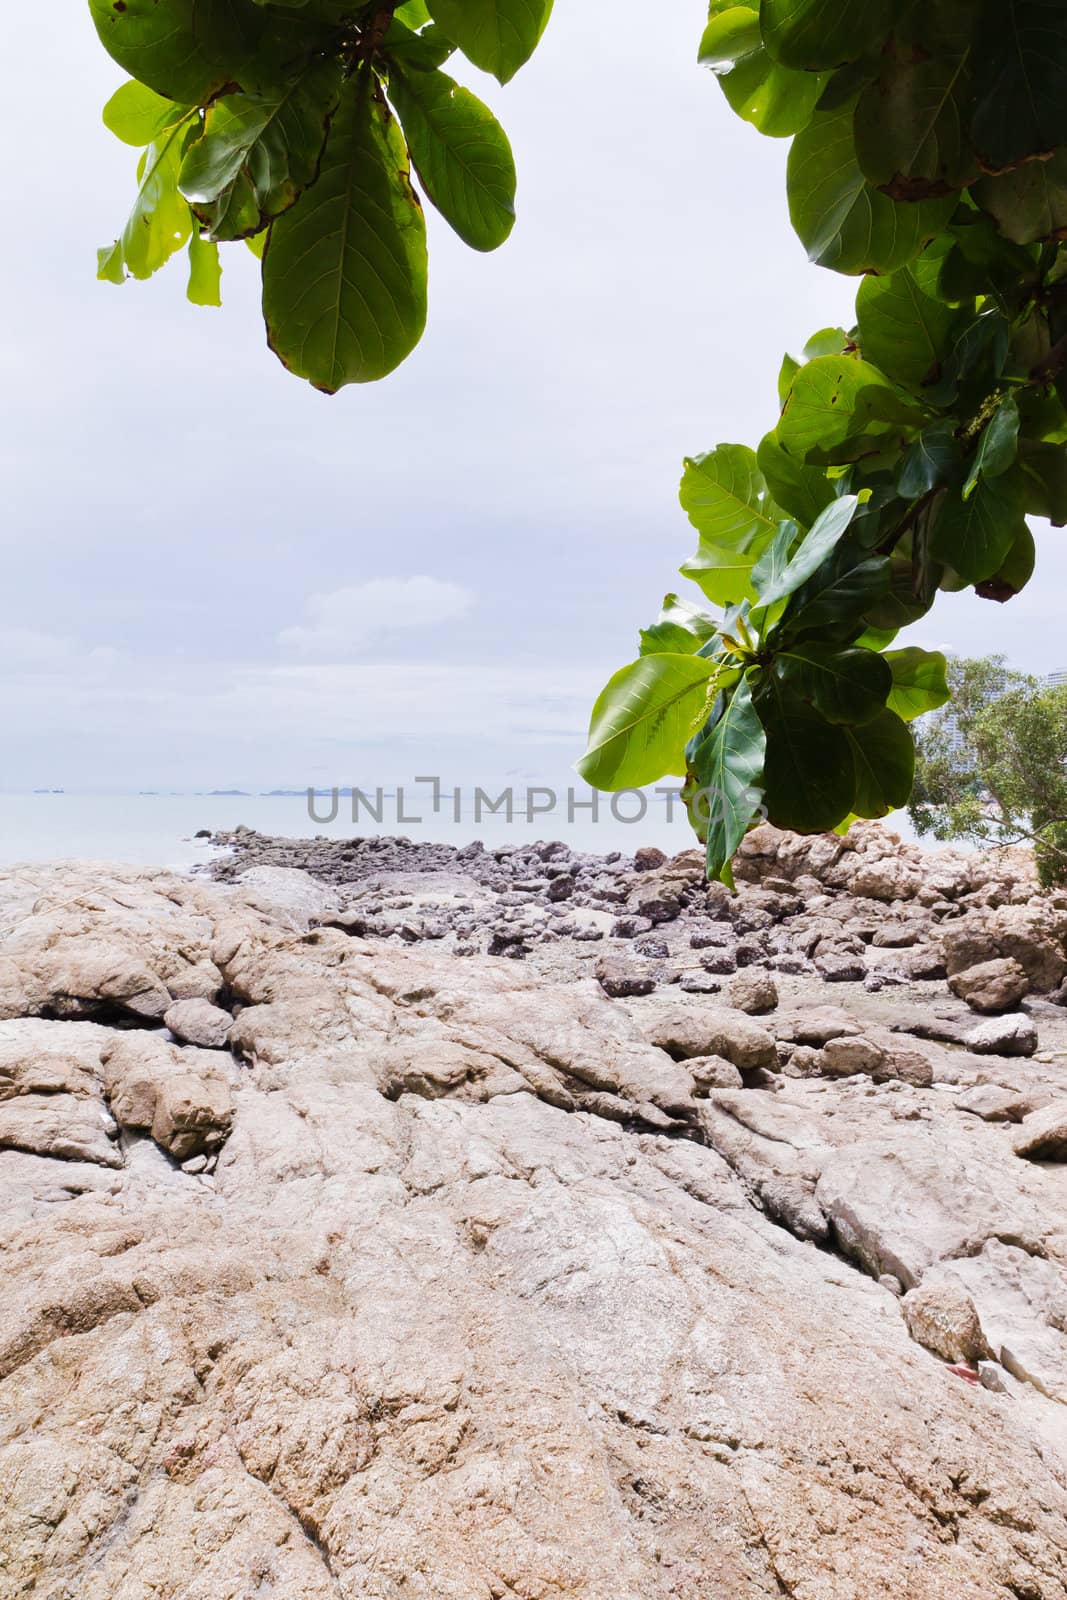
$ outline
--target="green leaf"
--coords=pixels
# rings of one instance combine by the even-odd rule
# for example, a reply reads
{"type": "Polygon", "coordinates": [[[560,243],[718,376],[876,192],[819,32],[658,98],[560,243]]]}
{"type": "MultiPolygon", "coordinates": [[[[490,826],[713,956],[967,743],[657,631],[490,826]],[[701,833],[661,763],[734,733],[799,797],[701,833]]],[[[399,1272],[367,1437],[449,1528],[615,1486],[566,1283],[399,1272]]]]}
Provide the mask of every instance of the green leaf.
{"type": "Polygon", "coordinates": [[[137,197],[121,236],[112,249],[98,253],[99,277],[118,283],[123,282],[123,268],[136,279],[147,279],[187,243],[194,224],[189,208],[176,187],[186,129],[178,124],[145,151],[138,169],[139,184],[137,197]]]}
{"type": "Polygon", "coordinates": [[[1067,525],[1067,454],[1062,445],[1038,443],[1023,438],[1019,443],[1019,459],[1024,481],[1025,496],[1024,509],[1029,514],[1046,518],[1056,527],[1067,525]]]}
{"type": "Polygon", "coordinates": [[[810,527],[822,510],[836,498],[834,486],[827,478],[823,468],[806,466],[783,450],[776,433],[769,433],[761,442],[757,455],[757,462],[777,506],[805,527],[810,527]]]}
{"type": "Polygon", "coordinates": [[[805,464],[844,464],[871,452],[873,437],[887,432],[893,426],[910,426],[921,420],[920,412],[903,401],[877,367],[854,357],[821,357],[807,364],[797,375],[777,429],[778,442],[787,453],[805,464]]]}
{"type": "Polygon", "coordinates": [[[392,19],[382,47],[390,66],[399,65],[403,70],[432,71],[442,66],[455,51],[455,46],[438,26],[433,24],[416,33],[398,21],[398,12],[392,19]]]}
{"type": "Polygon", "coordinates": [[[123,142],[140,149],[155,141],[170,128],[185,120],[192,108],[159,95],[145,85],[133,79],[120,86],[105,104],[102,115],[105,126],[123,142]]]}
{"type": "Polygon", "coordinates": [[[768,587],[757,589],[757,602],[762,607],[768,607],[794,593],[817,569],[827,558],[842,538],[855,517],[859,502],[854,496],[844,496],[835,501],[822,512],[784,569],[774,574],[768,572],[769,582],[768,587]]]}
{"type": "Polygon", "coordinates": [[[403,4],[399,5],[394,15],[394,19],[399,19],[401,23],[409,29],[418,29],[430,21],[430,13],[425,0],[404,0],[403,4]]]}
{"type": "Polygon", "coordinates": [[[1005,603],[1016,596],[1029,582],[1033,575],[1036,562],[1036,548],[1033,535],[1024,520],[1018,526],[1010,550],[995,574],[975,586],[975,592],[980,597],[1000,603],[1005,603]]]}
{"type": "Polygon", "coordinates": [[[807,701],[830,723],[858,725],[870,721],[884,709],[893,683],[892,673],[884,658],[872,650],[852,647],[844,648],[812,641],[783,650],[775,657],[775,671],[790,692],[807,701]]]}
{"type": "Polygon", "coordinates": [[[813,632],[824,631],[828,639],[846,638],[856,630],[860,618],[888,592],[892,565],[886,557],[872,557],[847,538],[835,548],[828,559],[791,598],[777,630],[782,636],[797,639],[813,632]]]}
{"type": "Polygon", "coordinates": [[[592,715],[587,752],[576,765],[581,776],[594,787],[605,790],[642,787],[666,775],[685,776],[685,745],[705,716],[714,664],[698,656],[684,654],[647,655],[616,672],[595,704],[592,715]]]}
{"type": "Polygon", "coordinates": [[[493,75],[502,83],[507,82],[531,56],[540,40],[551,14],[553,0],[426,0],[433,18],[475,66],[493,75]]]}
{"type": "Polygon", "coordinates": [[[809,124],[828,76],[796,71],[775,61],[763,44],[759,21],[759,0],[712,0],[709,21],[700,45],[699,62],[715,71],[729,103],[738,115],[769,137],[790,137],[809,124]]]}
{"type": "Polygon", "coordinates": [[[1023,481],[1020,473],[1011,472],[990,480],[983,480],[969,499],[964,501],[961,495],[949,494],[933,529],[932,553],[957,573],[966,584],[976,584],[993,577],[1006,559],[1025,524],[1023,509],[1023,481]]]}
{"type": "Polygon", "coordinates": [[[789,66],[809,70],[834,68],[881,46],[891,26],[893,10],[890,0],[761,0],[761,22],[764,41],[773,57],[789,66]]]}
{"type": "Polygon", "coordinates": [[[871,722],[860,727],[844,730],[853,757],[854,793],[852,809],[857,816],[875,819],[883,817],[905,805],[910,797],[914,781],[915,749],[911,733],[899,716],[887,709],[871,722]]]}
{"type": "Polygon", "coordinates": [[[967,140],[970,84],[970,48],[966,43],[959,51],[928,54],[919,48],[899,47],[883,56],[880,77],[863,91],[856,109],[854,128],[858,161],[867,180],[899,201],[919,201],[950,194],[968,185],[978,174],[978,166],[967,140]]]}
{"type": "Polygon", "coordinates": [[[652,626],[640,632],[640,654],[681,653],[694,653],[708,643],[717,633],[716,618],[681,599],[673,593],[665,596],[660,616],[652,626]]]}
{"type": "Polygon", "coordinates": [[[890,273],[907,264],[943,226],[954,206],[954,198],[899,204],[867,183],[859,166],[853,142],[853,108],[848,104],[836,112],[816,114],[810,126],[797,135],[790,152],[787,171],[790,212],[793,225],[812,261],[844,274],[890,273]]]}
{"type": "Polygon", "coordinates": [[[316,183],[272,225],[263,262],[263,305],[270,346],[289,369],[329,394],[349,383],[373,381],[392,371],[414,348],[422,334],[426,313],[426,246],[423,213],[408,179],[406,147],[383,101],[365,77],[349,82],[331,126],[316,183]]]}
{"type": "Polygon", "coordinates": [[[754,452],[745,446],[726,444],[709,453],[686,459],[679,493],[680,503],[703,540],[716,547],[730,546],[746,552],[758,537],[774,534],[779,520],[779,512],[769,495],[754,452]]]}
{"type": "Polygon", "coordinates": [[[202,239],[198,231],[194,229],[190,238],[188,250],[190,267],[187,291],[187,298],[193,304],[205,307],[221,307],[221,270],[218,245],[212,241],[202,239]]]}
{"type": "Polygon", "coordinates": [[[241,66],[254,50],[263,19],[260,11],[241,0],[121,0],[89,0],[90,12],[104,48],[130,75],[162,96],[187,104],[203,104],[241,74],[241,66]]]}
{"type": "Polygon", "coordinates": [[[1039,241],[1062,238],[1067,227],[1067,151],[1059,149],[1047,160],[1034,161],[1003,175],[984,179],[973,188],[973,195],[983,209],[992,215],[1000,232],[1008,239],[1023,246],[1039,241]]]}
{"type": "Polygon", "coordinates": [[[1017,460],[1020,417],[1018,405],[1013,394],[1008,393],[1002,400],[981,434],[979,444],[974,456],[970,472],[962,491],[963,501],[969,500],[981,481],[998,477],[1008,470],[1017,460]]]}
{"type": "Polygon", "coordinates": [[[754,702],[767,739],[764,769],[765,799],[770,820],[775,826],[801,833],[814,833],[832,830],[854,807],[855,778],[846,731],[825,721],[807,702],[788,690],[777,675],[766,673],[754,693],[754,702]]]}
{"type": "Polygon", "coordinates": [[[932,652],[913,646],[885,653],[884,659],[891,672],[892,688],[888,698],[888,708],[904,721],[908,722],[947,703],[950,697],[946,674],[947,668],[945,657],[940,652],[932,652]]]}
{"type": "Polygon", "coordinates": [[[960,312],[936,297],[936,286],[944,252],[927,252],[912,265],[885,277],[867,276],[860,285],[857,297],[857,317],[862,355],[895,382],[917,391],[940,377],[942,365],[951,353],[953,334],[960,320],[960,312]]]}
{"type": "Polygon", "coordinates": [[[696,555],[687,560],[679,570],[682,575],[697,583],[708,600],[721,607],[737,604],[744,599],[755,600],[755,594],[751,579],[758,552],[751,550],[747,553],[732,548],[716,546],[702,539],[696,555]]]}
{"type": "Polygon", "coordinates": [[[316,178],[330,120],[342,88],[339,64],[333,60],[315,62],[298,78],[277,93],[229,95],[213,103],[207,111],[203,136],[188,149],[181,170],[179,186],[205,227],[217,238],[232,239],[258,232],[265,223],[288,209],[316,178]]]}
{"type": "Polygon", "coordinates": [[[996,172],[1051,151],[1067,141],[1067,13],[1059,0],[979,0],[975,51],[975,103],[970,134],[987,170],[996,172]]]}
{"type": "Polygon", "coordinates": [[[491,112],[470,92],[439,71],[404,73],[395,69],[390,75],[389,94],[400,118],[419,180],[435,206],[469,247],[484,251],[495,249],[506,240],[514,224],[515,170],[509,140],[491,112]]]}
{"type": "Polygon", "coordinates": [[[762,797],[760,786],[767,740],[753,704],[749,681],[742,677],[719,719],[696,744],[690,763],[690,772],[697,788],[690,792],[690,803],[700,802],[706,821],[706,864],[709,878],[719,878],[733,888],[730,862],[759,810],[762,797]]]}
{"type": "Polygon", "coordinates": [[[962,460],[962,448],[955,434],[955,427],[952,421],[942,421],[925,428],[912,445],[905,459],[897,481],[897,489],[900,496],[907,500],[916,500],[951,481],[957,476],[962,460]]]}

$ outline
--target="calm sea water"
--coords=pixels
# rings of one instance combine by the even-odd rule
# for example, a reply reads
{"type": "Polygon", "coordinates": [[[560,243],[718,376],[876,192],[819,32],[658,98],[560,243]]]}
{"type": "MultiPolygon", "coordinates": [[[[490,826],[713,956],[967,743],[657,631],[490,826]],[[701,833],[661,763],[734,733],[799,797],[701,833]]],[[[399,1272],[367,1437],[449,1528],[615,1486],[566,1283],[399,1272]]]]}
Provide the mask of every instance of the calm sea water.
{"type": "MultiPolygon", "coordinates": [[[[161,795],[46,794],[42,795],[0,795],[0,864],[75,858],[184,868],[210,858],[209,842],[193,838],[198,830],[228,830],[242,824],[264,833],[291,837],[402,834],[417,842],[445,842],[462,845],[478,837],[489,847],[559,838],[578,850],[631,852],[642,845],[654,844],[672,854],[695,842],[679,806],[671,823],[663,801],[652,802],[643,821],[631,824],[614,820],[606,803],[596,824],[587,817],[568,821],[565,810],[528,821],[521,813],[509,824],[505,817],[485,814],[476,822],[472,806],[456,822],[450,807],[434,817],[431,805],[412,798],[404,811],[407,817],[421,816],[421,821],[398,822],[394,800],[387,800],[380,825],[363,813],[353,825],[350,800],[340,796],[338,817],[332,821],[310,819],[306,797],[161,795]]],[[[331,800],[323,796],[315,801],[318,818],[327,817],[331,800]]]]}

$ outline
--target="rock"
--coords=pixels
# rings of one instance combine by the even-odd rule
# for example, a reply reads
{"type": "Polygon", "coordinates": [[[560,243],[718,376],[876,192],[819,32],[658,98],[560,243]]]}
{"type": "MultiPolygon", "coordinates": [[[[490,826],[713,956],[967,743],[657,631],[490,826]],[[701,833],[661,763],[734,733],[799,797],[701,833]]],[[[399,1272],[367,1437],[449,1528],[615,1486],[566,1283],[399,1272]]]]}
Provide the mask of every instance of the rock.
{"type": "Polygon", "coordinates": [[[651,931],[653,925],[651,919],[645,916],[628,915],[616,919],[611,928],[612,937],[627,939],[631,939],[651,931]]]}
{"type": "Polygon", "coordinates": [[[903,1297],[904,1291],[903,1286],[898,1278],[892,1274],[886,1273],[880,1275],[877,1281],[881,1287],[885,1289],[897,1298],[903,1297]]]}
{"type": "Polygon", "coordinates": [[[642,1008],[637,1015],[638,1024],[648,1042],[679,1060],[696,1057],[721,1056],[743,1070],[774,1067],[777,1059],[774,1041],[769,1033],[738,1011],[695,1004],[687,1005],[675,1002],[658,1001],[642,1008]]]}
{"type": "Polygon", "coordinates": [[[801,1011],[781,1014],[776,1020],[776,1031],[779,1037],[791,1040],[804,1045],[821,1046],[836,1038],[857,1035],[861,1031],[859,1025],[851,1014],[840,1007],[826,1005],[805,1008],[801,1011]]]}
{"type": "Polygon", "coordinates": [[[708,972],[702,971],[684,973],[679,980],[679,987],[684,993],[703,994],[718,994],[721,990],[722,986],[719,980],[708,972]]]}
{"type": "Polygon", "coordinates": [[[1013,1136],[1012,1145],[1016,1155],[1039,1161],[1067,1161],[1067,1099],[1060,1099],[1026,1115],[1013,1136]]]}
{"type": "Polygon", "coordinates": [[[1029,1101],[1014,1090],[993,1083],[985,1083],[975,1085],[963,1091],[955,1100],[956,1108],[991,1122],[1021,1121],[1031,1108],[1029,1101]]]}
{"type": "Polygon", "coordinates": [[[665,865],[668,858],[663,852],[655,847],[643,846],[636,851],[634,857],[634,870],[642,873],[654,870],[665,865]]]}
{"type": "Polygon", "coordinates": [[[998,958],[955,973],[949,978],[949,986],[953,993],[966,1002],[971,1009],[981,1013],[992,1014],[1009,1011],[1021,1001],[1030,989],[1029,978],[1018,962],[1011,958],[998,958]]]}
{"type": "Polygon", "coordinates": [[[555,877],[548,886],[547,897],[550,902],[555,903],[570,899],[574,894],[576,885],[574,878],[568,875],[555,877]]]}
{"type": "Polygon", "coordinates": [[[963,1288],[949,1280],[922,1284],[905,1295],[901,1303],[902,1312],[910,1333],[917,1342],[946,1361],[974,1366],[990,1354],[973,1301],[963,1288]]]}
{"type": "MultiPolygon", "coordinates": [[[[671,895],[654,895],[650,897],[639,897],[635,908],[636,914],[635,920],[646,922],[649,927],[666,923],[676,920],[681,910],[680,900],[671,895]]],[[[644,927],[640,931],[647,931],[644,927]]]]}
{"type": "Polygon", "coordinates": [[[210,1049],[225,1049],[229,1030],[233,1021],[232,1015],[203,999],[185,999],[177,1002],[168,1009],[163,1018],[165,1026],[181,1042],[210,1049]]]}
{"type": "Polygon", "coordinates": [[[112,1114],[121,1127],[136,1131],[148,1131],[157,1144],[180,1162],[218,1147],[229,1134],[233,1117],[233,1105],[228,1080],[215,1053],[193,1049],[178,1050],[155,1035],[118,1034],[103,1050],[104,1084],[112,1114]]]}
{"type": "Polygon", "coordinates": [[[122,1155],[109,1136],[109,1119],[99,1102],[61,1093],[43,1095],[28,1093],[0,1104],[0,1148],[20,1150],[65,1161],[84,1161],[111,1168],[122,1167],[122,1155]]]}
{"type": "Polygon", "coordinates": [[[776,1009],[779,999],[777,986],[772,976],[762,969],[749,968],[735,974],[726,986],[725,994],[729,1004],[751,1015],[763,1015],[776,1009]]]}
{"type": "Polygon", "coordinates": [[[228,1084],[222,1079],[190,1072],[176,1074],[167,1078],[159,1085],[151,1128],[152,1139],[180,1162],[218,1147],[228,1135],[232,1124],[233,1108],[228,1084]]]}
{"type": "Polygon", "coordinates": [[[689,940],[690,947],[696,950],[718,949],[733,946],[734,934],[731,925],[724,923],[713,923],[698,927],[691,934],[689,940]]]}
{"type": "Polygon", "coordinates": [[[1032,1020],[1023,1014],[1014,1014],[991,1019],[979,1025],[967,1034],[966,1042],[970,1050],[978,1054],[1025,1057],[1033,1055],[1038,1046],[1038,1032],[1032,1020]]]}
{"type": "Polygon", "coordinates": [[[741,1074],[737,1067],[723,1057],[717,1056],[692,1057],[686,1061],[686,1068],[690,1073],[699,1091],[706,1092],[711,1089],[739,1089],[744,1086],[741,1074]]]}
{"type": "Polygon", "coordinates": [[[637,971],[624,962],[614,958],[603,958],[597,963],[596,976],[605,993],[613,998],[621,998],[651,994],[657,986],[655,978],[637,971]]]}
{"type": "Polygon", "coordinates": [[[861,957],[846,949],[831,946],[818,949],[814,959],[815,969],[825,982],[853,982],[862,981],[866,973],[866,964],[861,957]]]}
{"type": "Polygon", "coordinates": [[[634,945],[634,953],[645,959],[656,960],[666,960],[670,954],[669,946],[663,940],[646,936],[636,941],[634,945]]]}
{"type": "Polygon", "coordinates": [[[735,973],[737,969],[737,960],[732,950],[725,948],[706,948],[700,956],[700,963],[705,972],[715,975],[725,976],[735,973]]]}
{"type": "Polygon", "coordinates": [[[913,981],[932,981],[946,978],[948,969],[942,951],[935,945],[923,945],[900,951],[895,955],[893,965],[907,978],[913,981]]]}
{"type": "Polygon", "coordinates": [[[933,1080],[933,1069],[928,1059],[915,1049],[902,1046],[890,1035],[878,1040],[862,1035],[835,1037],[826,1043],[818,1054],[817,1069],[820,1074],[832,1077],[846,1077],[862,1074],[869,1076],[877,1082],[902,1081],[918,1086],[928,1086],[933,1080]]]}

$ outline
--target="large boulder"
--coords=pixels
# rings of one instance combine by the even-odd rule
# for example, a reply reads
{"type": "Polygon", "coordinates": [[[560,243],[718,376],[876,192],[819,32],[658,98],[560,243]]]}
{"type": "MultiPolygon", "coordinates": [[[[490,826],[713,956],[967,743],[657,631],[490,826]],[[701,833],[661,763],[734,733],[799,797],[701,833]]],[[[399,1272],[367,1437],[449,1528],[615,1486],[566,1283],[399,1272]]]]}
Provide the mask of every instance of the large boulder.
{"type": "Polygon", "coordinates": [[[949,979],[949,986],[953,993],[975,1011],[985,1014],[994,1014],[1011,1011],[1030,991],[1030,980],[1025,970],[1013,957],[989,960],[955,973],[949,979]]]}

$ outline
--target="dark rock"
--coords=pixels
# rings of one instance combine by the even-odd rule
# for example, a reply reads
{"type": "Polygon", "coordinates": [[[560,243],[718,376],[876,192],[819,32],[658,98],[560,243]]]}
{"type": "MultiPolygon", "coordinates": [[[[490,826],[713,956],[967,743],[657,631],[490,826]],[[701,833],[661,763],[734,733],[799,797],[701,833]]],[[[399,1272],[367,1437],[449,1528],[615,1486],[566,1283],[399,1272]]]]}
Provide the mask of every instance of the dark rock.
{"type": "Polygon", "coordinates": [[[605,993],[614,998],[627,998],[651,994],[656,988],[656,980],[649,975],[639,973],[622,961],[606,956],[598,962],[596,972],[597,979],[605,993]]]}
{"type": "Polygon", "coordinates": [[[649,917],[634,915],[619,917],[613,925],[611,930],[613,938],[632,939],[640,935],[651,931],[653,924],[649,917]]]}
{"type": "Polygon", "coordinates": [[[638,872],[646,872],[654,870],[666,864],[668,857],[660,850],[654,847],[647,846],[639,848],[635,853],[634,860],[634,870],[638,872]]]}

